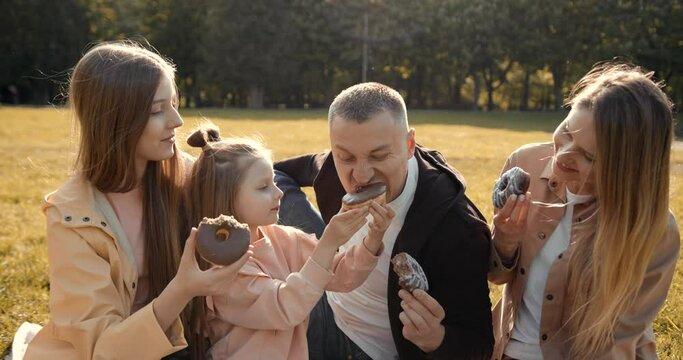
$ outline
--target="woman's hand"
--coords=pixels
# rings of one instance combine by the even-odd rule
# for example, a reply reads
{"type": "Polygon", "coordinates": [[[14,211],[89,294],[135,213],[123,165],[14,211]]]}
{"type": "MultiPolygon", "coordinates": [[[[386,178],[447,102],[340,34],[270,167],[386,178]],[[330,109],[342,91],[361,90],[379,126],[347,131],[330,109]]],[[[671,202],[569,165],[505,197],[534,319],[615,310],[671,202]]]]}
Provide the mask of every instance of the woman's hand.
{"type": "Polygon", "coordinates": [[[192,228],[190,235],[187,239],[176,275],[156,299],[153,304],[153,310],[161,328],[166,332],[177,317],[190,300],[196,296],[214,295],[224,290],[235,277],[240,269],[253,253],[250,248],[237,262],[225,267],[214,267],[205,271],[201,270],[197,262],[195,250],[196,242],[196,228],[192,228]]]}
{"type": "Polygon", "coordinates": [[[207,270],[201,270],[197,262],[195,249],[196,247],[196,228],[192,228],[192,231],[185,244],[178,271],[172,282],[177,283],[181,291],[191,298],[195,296],[206,296],[216,294],[227,288],[229,284],[235,277],[240,269],[254,253],[250,250],[254,247],[249,245],[249,250],[239,259],[233,264],[226,266],[215,266],[207,270]]]}
{"type": "Polygon", "coordinates": [[[372,222],[370,222],[368,235],[364,240],[365,245],[371,253],[376,255],[380,248],[385,233],[395,216],[395,212],[388,204],[381,205],[373,201],[370,206],[369,211],[373,218],[372,222]]]}
{"type": "Polygon", "coordinates": [[[528,191],[525,195],[513,195],[508,198],[502,209],[499,209],[493,218],[493,241],[497,251],[502,258],[508,259],[513,258],[520,242],[520,235],[525,231],[530,199],[530,194],[528,191]]]}

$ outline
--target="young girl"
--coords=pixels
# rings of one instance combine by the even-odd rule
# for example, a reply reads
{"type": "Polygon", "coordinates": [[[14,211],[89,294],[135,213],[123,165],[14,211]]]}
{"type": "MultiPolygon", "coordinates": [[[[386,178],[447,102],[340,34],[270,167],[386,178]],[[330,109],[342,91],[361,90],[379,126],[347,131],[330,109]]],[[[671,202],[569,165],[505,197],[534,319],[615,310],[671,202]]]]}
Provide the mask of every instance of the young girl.
{"type": "Polygon", "coordinates": [[[599,65],[583,77],[574,88],[568,102],[572,109],[555,132],[551,143],[526,145],[511,155],[502,171],[518,165],[531,174],[531,184],[527,196],[511,197],[493,218],[494,249],[489,277],[492,282],[505,285],[502,299],[494,309],[494,328],[496,339],[494,359],[603,359],[657,359],[652,323],[667,297],[680,247],[680,239],[675,220],[669,210],[669,166],[673,127],[671,104],[658,85],[638,68],[624,65],[599,65]]]}
{"type": "Polygon", "coordinates": [[[233,358],[242,359],[307,359],[308,355],[306,336],[307,320],[310,312],[325,290],[350,291],[362,283],[376,264],[382,245],[383,235],[394,215],[392,208],[374,203],[370,206],[338,213],[332,219],[319,240],[294,228],[277,225],[279,205],[282,193],[275,185],[270,153],[257,142],[237,139],[221,141],[217,130],[204,128],[194,133],[188,140],[189,145],[203,148],[188,181],[189,197],[192,201],[188,204],[191,223],[197,223],[204,216],[215,217],[220,214],[233,215],[239,221],[249,225],[254,254],[235,279],[222,293],[207,298],[208,312],[206,323],[199,325],[200,331],[206,331],[212,344],[210,355],[215,359],[233,358]],[[365,224],[368,213],[373,216],[369,233],[363,243],[337,255],[337,249],[365,224]]]}
{"type": "Polygon", "coordinates": [[[178,113],[173,66],[160,56],[130,42],[117,42],[98,45],[89,50],[76,65],[70,80],[69,104],[80,126],[80,140],[76,170],[72,177],[56,191],[46,196],[43,207],[46,218],[50,285],[50,321],[30,341],[25,355],[26,359],[157,359],[187,347],[179,314],[194,296],[211,294],[227,286],[248,258],[249,252],[233,266],[205,271],[199,269],[194,256],[195,232],[193,228],[181,257],[177,211],[181,198],[184,164],[175,144],[175,129],[184,124],[178,113]]]}

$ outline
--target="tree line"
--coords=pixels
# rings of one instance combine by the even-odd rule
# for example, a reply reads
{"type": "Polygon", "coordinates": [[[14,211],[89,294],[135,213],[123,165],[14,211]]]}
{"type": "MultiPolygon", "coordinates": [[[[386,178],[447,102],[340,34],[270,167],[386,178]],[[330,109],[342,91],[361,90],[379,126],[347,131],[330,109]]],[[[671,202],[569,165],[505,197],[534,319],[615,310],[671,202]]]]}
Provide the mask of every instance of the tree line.
{"type": "Polygon", "coordinates": [[[323,0],[151,0],[63,0],[57,1],[23,0],[0,0],[0,101],[33,104],[59,103],[71,68],[90,44],[108,40],[131,39],[150,44],[178,66],[177,80],[183,106],[193,107],[306,108],[327,106],[341,89],[362,81],[379,81],[400,90],[411,109],[559,110],[570,86],[596,62],[618,57],[654,71],[657,79],[667,82],[666,92],[679,106],[683,101],[683,1],[679,0],[323,0]]]}

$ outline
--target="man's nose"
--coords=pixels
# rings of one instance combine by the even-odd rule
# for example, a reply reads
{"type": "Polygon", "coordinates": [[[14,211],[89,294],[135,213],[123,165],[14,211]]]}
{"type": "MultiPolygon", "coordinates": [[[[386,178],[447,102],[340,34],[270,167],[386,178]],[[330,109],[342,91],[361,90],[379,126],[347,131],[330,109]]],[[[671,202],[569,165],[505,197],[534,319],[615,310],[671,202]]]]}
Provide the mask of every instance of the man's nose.
{"type": "Polygon", "coordinates": [[[354,169],[353,176],[358,185],[367,185],[372,179],[374,175],[373,169],[365,163],[359,163],[354,169]]]}

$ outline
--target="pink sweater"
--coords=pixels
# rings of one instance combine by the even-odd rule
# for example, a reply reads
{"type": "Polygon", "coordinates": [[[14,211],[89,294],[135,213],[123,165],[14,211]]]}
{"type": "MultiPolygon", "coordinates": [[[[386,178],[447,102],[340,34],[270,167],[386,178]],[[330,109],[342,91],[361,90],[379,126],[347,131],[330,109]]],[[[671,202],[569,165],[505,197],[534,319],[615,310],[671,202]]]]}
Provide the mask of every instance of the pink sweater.
{"type": "Polygon", "coordinates": [[[306,234],[295,228],[277,225],[259,227],[263,237],[254,243],[254,255],[222,295],[207,297],[209,332],[209,337],[213,345],[209,351],[213,359],[308,359],[306,334],[309,314],[325,290],[348,292],[362,284],[376,264],[378,257],[371,253],[361,244],[336,255],[330,271],[322,267],[310,258],[317,243],[315,236],[306,234]]]}

